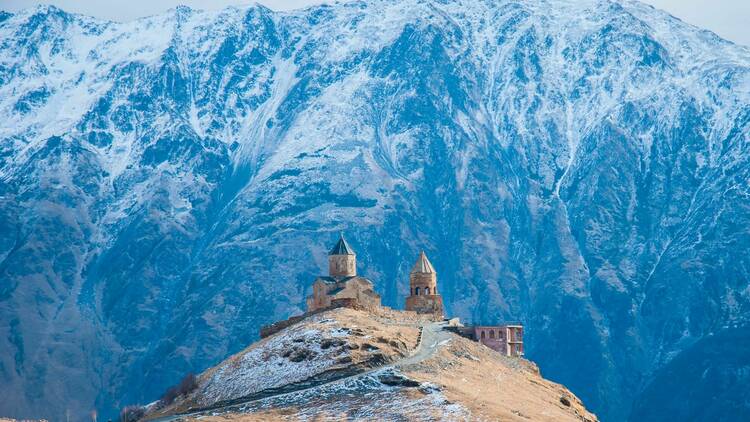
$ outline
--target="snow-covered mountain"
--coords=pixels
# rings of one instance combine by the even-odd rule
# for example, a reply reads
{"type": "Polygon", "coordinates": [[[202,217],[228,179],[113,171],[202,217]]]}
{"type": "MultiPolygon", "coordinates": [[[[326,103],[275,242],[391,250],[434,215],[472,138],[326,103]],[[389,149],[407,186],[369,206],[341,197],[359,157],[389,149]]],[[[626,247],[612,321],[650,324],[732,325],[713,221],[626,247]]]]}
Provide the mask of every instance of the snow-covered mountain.
{"type": "Polygon", "coordinates": [[[386,305],[401,307],[408,287],[407,271],[421,248],[431,256],[449,313],[472,321],[522,320],[527,326],[527,351],[546,377],[565,384],[604,420],[626,420],[635,402],[641,415],[662,401],[644,397],[660,370],[701,340],[701,352],[711,347],[710,335],[746,325],[750,311],[750,52],[638,2],[581,0],[371,0],[278,13],[257,5],[207,13],[183,7],[129,23],[106,22],[45,6],[0,16],[0,380],[3,387],[0,414],[21,417],[83,417],[96,407],[102,416],[125,404],[150,402],[188,371],[197,372],[257,339],[258,326],[302,311],[312,278],[325,269],[325,253],[338,230],[345,230],[359,256],[360,272],[373,279],[386,305]]]}

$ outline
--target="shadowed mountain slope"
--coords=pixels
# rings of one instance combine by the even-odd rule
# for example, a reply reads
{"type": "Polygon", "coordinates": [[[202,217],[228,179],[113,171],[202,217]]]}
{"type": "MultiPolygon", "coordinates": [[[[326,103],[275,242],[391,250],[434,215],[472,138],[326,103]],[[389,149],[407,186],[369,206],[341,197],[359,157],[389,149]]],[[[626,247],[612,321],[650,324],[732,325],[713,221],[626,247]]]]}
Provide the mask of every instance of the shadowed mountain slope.
{"type": "Polygon", "coordinates": [[[422,248],[434,263],[447,313],[478,324],[510,319],[525,322],[527,354],[551,380],[565,384],[604,420],[626,420],[634,402],[654,403],[642,394],[659,370],[709,334],[747,323],[750,305],[750,153],[750,52],[638,2],[597,0],[473,1],[376,0],[347,2],[280,14],[257,5],[206,13],[183,7],[128,23],[104,22],[46,6],[1,16],[0,31],[0,382],[4,388],[0,414],[16,417],[83,418],[96,408],[104,418],[124,404],[149,402],[188,372],[201,370],[253,342],[261,325],[301,312],[312,277],[325,271],[325,252],[338,230],[346,230],[364,273],[374,281],[385,305],[401,307],[408,288],[408,270],[422,248]]]}

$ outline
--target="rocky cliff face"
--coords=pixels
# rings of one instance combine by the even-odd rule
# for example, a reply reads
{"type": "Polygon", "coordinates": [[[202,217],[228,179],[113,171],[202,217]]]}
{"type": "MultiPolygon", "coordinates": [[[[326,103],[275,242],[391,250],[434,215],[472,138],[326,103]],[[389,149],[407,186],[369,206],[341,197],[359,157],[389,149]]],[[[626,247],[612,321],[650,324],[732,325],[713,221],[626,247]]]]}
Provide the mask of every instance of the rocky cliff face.
{"type": "Polygon", "coordinates": [[[420,249],[426,249],[436,267],[447,313],[473,321],[523,320],[527,327],[527,351],[549,378],[566,384],[605,420],[627,420],[633,402],[661,404],[641,396],[658,370],[712,332],[747,323],[749,306],[750,52],[637,2],[547,0],[538,2],[377,0],[278,13],[256,6],[209,13],[182,8],[125,24],[100,21],[46,6],[0,17],[0,285],[0,383],[6,386],[0,412],[11,416],[61,418],[67,411],[83,416],[95,407],[106,413],[123,404],[150,401],[189,370],[199,370],[252,342],[259,326],[300,311],[312,277],[325,271],[325,250],[338,230],[345,230],[358,254],[361,271],[374,280],[385,304],[400,307],[408,288],[408,268],[420,249]]]}

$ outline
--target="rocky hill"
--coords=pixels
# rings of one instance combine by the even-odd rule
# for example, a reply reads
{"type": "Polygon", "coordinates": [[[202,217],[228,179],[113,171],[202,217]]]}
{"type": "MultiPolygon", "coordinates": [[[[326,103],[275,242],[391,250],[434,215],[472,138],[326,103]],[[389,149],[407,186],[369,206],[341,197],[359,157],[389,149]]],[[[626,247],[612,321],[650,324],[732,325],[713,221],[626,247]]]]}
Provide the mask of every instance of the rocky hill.
{"type": "Polygon", "coordinates": [[[521,358],[506,357],[480,344],[444,330],[445,323],[426,322],[404,313],[385,310],[375,314],[343,308],[315,315],[254,344],[200,375],[194,387],[168,404],[157,402],[147,406],[146,420],[234,420],[251,421],[282,420],[365,420],[456,421],[503,420],[596,421],[596,417],[585,409],[579,399],[564,387],[544,379],[534,364],[521,358]]]}
{"type": "MultiPolygon", "coordinates": [[[[413,257],[424,248],[437,269],[447,313],[475,323],[521,319],[529,331],[525,350],[549,379],[565,384],[605,421],[622,421],[634,414],[660,414],[689,400],[661,401],[664,373],[707,366],[693,348],[705,349],[704,339],[749,324],[750,303],[750,51],[633,0],[370,0],[343,2],[279,14],[258,5],[207,12],[182,7],[128,23],[103,21],[46,6],[0,15],[0,386],[0,414],[18,418],[85,419],[96,408],[102,418],[114,417],[121,406],[153,399],[192,370],[199,372],[256,340],[259,326],[302,312],[312,277],[325,271],[324,249],[341,229],[359,253],[360,271],[372,279],[386,306],[402,307],[413,257]]],[[[708,400],[701,385],[688,382],[682,396],[708,400]]],[[[723,356],[723,367],[745,371],[740,355],[723,356]]],[[[712,408],[730,418],[735,406],[712,403],[712,408]]],[[[731,389],[734,383],[716,383],[710,388],[731,389]]],[[[730,391],[719,391],[716,400],[733,397],[730,391]]]]}

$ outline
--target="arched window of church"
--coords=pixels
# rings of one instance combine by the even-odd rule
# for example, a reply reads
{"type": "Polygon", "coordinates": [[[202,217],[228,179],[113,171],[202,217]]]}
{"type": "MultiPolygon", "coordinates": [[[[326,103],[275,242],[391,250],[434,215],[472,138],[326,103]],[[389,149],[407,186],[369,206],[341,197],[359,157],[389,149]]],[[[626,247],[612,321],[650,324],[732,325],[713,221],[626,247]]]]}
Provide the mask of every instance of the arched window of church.
{"type": "Polygon", "coordinates": [[[431,288],[427,287],[425,289],[425,295],[430,295],[430,289],[431,288]]]}
{"type": "Polygon", "coordinates": [[[495,333],[494,330],[490,330],[489,338],[490,337],[492,339],[496,338],[495,337],[495,333]]]}
{"type": "Polygon", "coordinates": [[[417,287],[415,289],[415,296],[418,296],[420,293],[420,289],[421,288],[417,287]]]}
{"type": "Polygon", "coordinates": [[[484,340],[486,338],[485,331],[482,331],[481,334],[481,339],[484,340]]]}

